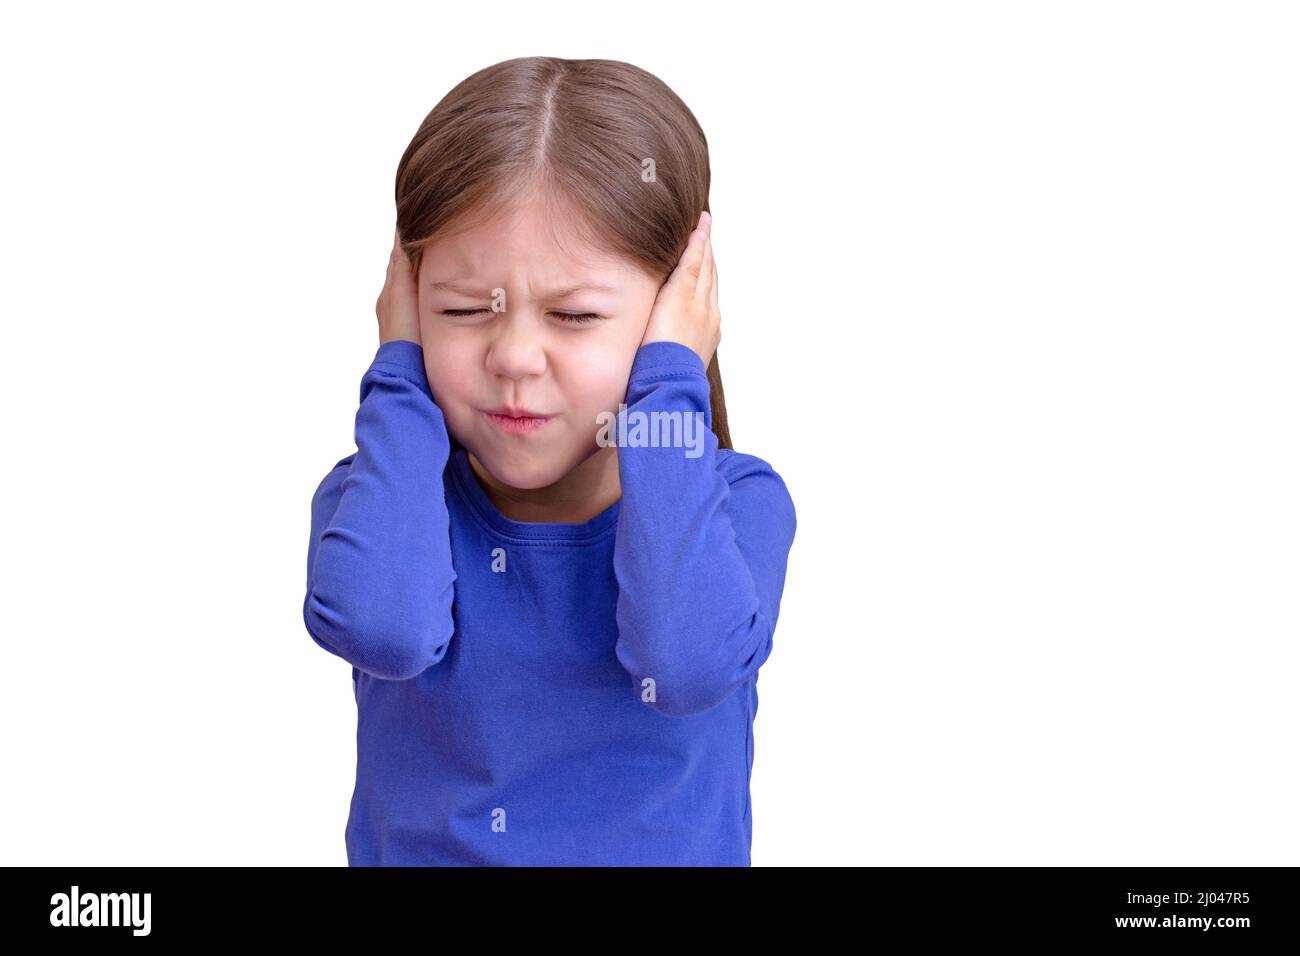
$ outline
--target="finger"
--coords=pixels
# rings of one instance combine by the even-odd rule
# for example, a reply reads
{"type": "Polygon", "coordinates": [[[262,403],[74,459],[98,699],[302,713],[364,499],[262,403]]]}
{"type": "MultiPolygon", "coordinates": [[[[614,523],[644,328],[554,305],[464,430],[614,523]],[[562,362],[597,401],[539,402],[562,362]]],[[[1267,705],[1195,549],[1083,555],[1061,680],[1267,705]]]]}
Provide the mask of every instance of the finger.
{"type": "Polygon", "coordinates": [[[400,235],[400,230],[395,230],[393,250],[390,256],[390,273],[392,273],[392,266],[400,266],[404,259],[409,267],[409,261],[402,246],[402,241],[400,235]]]}
{"type": "Polygon", "coordinates": [[[695,303],[702,304],[708,301],[712,285],[714,268],[711,239],[711,235],[704,240],[704,253],[698,282],[694,292],[695,303]]]}
{"type": "Polygon", "coordinates": [[[707,288],[710,281],[709,272],[712,267],[712,217],[708,210],[703,210],[697,222],[697,231],[703,231],[703,253],[696,285],[693,294],[696,301],[700,302],[707,293],[707,288]]]}
{"type": "Polygon", "coordinates": [[[413,285],[415,280],[413,273],[411,260],[402,245],[400,233],[395,233],[394,251],[390,261],[390,274],[394,265],[397,269],[395,276],[402,285],[413,285]]]}
{"type": "Polygon", "coordinates": [[[692,231],[687,246],[682,255],[671,281],[682,287],[686,293],[693,295],[698,284],[708,233],[698,228],[692,231]]]}
{"type": "Polygon", "coordinates": [[[718,313],[718,271],[715,261],[713,267],[709,298],[711,311],[718,313]]]}

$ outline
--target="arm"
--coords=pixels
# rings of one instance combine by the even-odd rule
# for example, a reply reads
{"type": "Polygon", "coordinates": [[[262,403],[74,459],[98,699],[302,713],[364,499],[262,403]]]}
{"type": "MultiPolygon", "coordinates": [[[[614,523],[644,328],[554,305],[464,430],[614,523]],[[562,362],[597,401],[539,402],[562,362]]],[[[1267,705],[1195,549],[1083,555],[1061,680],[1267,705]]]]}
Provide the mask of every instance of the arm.
{"type": "Polygon", "coordinates": [[[630,375],[626,411],[630,433],[638,412],[679,412],[694,421],[699,411],[704,421],[702,454],[692,458],[698,447],[618,447],[622,492],[614,562],[618,587],[616,656],[640,688],[645,677],[654,678],[656,699],[648,704],[665,716],[685,717],[711,709],[754,675],[770,653],[796,520],[794,506],[782,479],[762,459],[720,451],[712,429],[708,381],[700,356],[684,345],[667,341],[647,343],[639,349],[630,375]]]}
{"type": "Polygon", "coordinates": [[[321,646],[366,673],[384,679],[409,679],[443,659],[454,630],[452,607],[456,576],[452,564],[443,474],[449,454],[449,440],[441,410],[433,400],[424,369],[421,345],[398,339],[382,344],[361,382],[360,403],[355,422],[356,453],[338,463],[313,496],[304,620],[308,633],[321,646]]]}

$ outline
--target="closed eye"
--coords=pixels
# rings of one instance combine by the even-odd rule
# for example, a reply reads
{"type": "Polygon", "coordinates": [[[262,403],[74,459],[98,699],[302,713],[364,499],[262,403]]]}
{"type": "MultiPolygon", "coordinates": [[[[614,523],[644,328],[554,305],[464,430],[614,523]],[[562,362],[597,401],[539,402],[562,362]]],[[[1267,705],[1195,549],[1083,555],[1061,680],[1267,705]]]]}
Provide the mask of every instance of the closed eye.
{"type": "MultiPolygon", "coordinates": [[[[573,324],[585,324],[600,318],[599,314],[591,313],[567,313],[554,311],[548,313],[559,318],[563,321],[573,324]]],[[[488,311],[483,309],[450,309],[443,310],[442,314],[453,317],[460,317],[469,316],[488,311]]]]}

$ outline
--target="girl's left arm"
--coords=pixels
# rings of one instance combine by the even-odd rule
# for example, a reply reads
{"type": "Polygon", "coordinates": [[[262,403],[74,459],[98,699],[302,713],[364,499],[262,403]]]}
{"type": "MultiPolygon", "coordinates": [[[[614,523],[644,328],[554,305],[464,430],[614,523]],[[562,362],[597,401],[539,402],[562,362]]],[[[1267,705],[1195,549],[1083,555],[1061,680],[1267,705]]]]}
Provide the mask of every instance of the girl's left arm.
{"type": "Polygon", "coordinates": [[[652,341],[639,347],[629,379],[626,407],[616,424],[631,438],[639,420],[650,435],[681,424],[682,446],[618,444],[622,495],[613,563],[618,583],[616,654],[648,706],[667,716],[684,717],[710,710],[753,676],[771,652],[789,553],[796,529],[796,512],[784,482],[768,463],[756,457],[722,451],[712,430],[709,384],[702,359],[693,349],[674,341],[652,341]]]}

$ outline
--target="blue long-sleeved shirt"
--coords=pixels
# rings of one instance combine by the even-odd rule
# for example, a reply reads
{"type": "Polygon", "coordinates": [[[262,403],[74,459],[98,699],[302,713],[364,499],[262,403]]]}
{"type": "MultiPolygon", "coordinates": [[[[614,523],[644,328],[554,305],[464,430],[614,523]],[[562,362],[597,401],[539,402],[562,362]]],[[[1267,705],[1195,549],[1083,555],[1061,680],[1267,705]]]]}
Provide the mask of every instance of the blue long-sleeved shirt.
{"type": "Polygon", "coordinates": [[[358,713],[356,781],[345,836],[349,865],[749,865],[752,828],[749,795],[758,669],[769,656],[797,518],[782,478],[762,459],[719,448],[711,427],[708,378],[698,354],[678,342],[654,342],[639,347],[629,378],[624,424],[633,432],[637,412],[703,413],[703,448],[619,445],[621,499],[582,525],[521,522],[506,518],[491,504],[431,395],[419,344],[399,339],[382,345],[362,379],[355,423],[356,452],[336,463],[313,495],[304,619],[313,641],[351,664],[358,713]]]}

